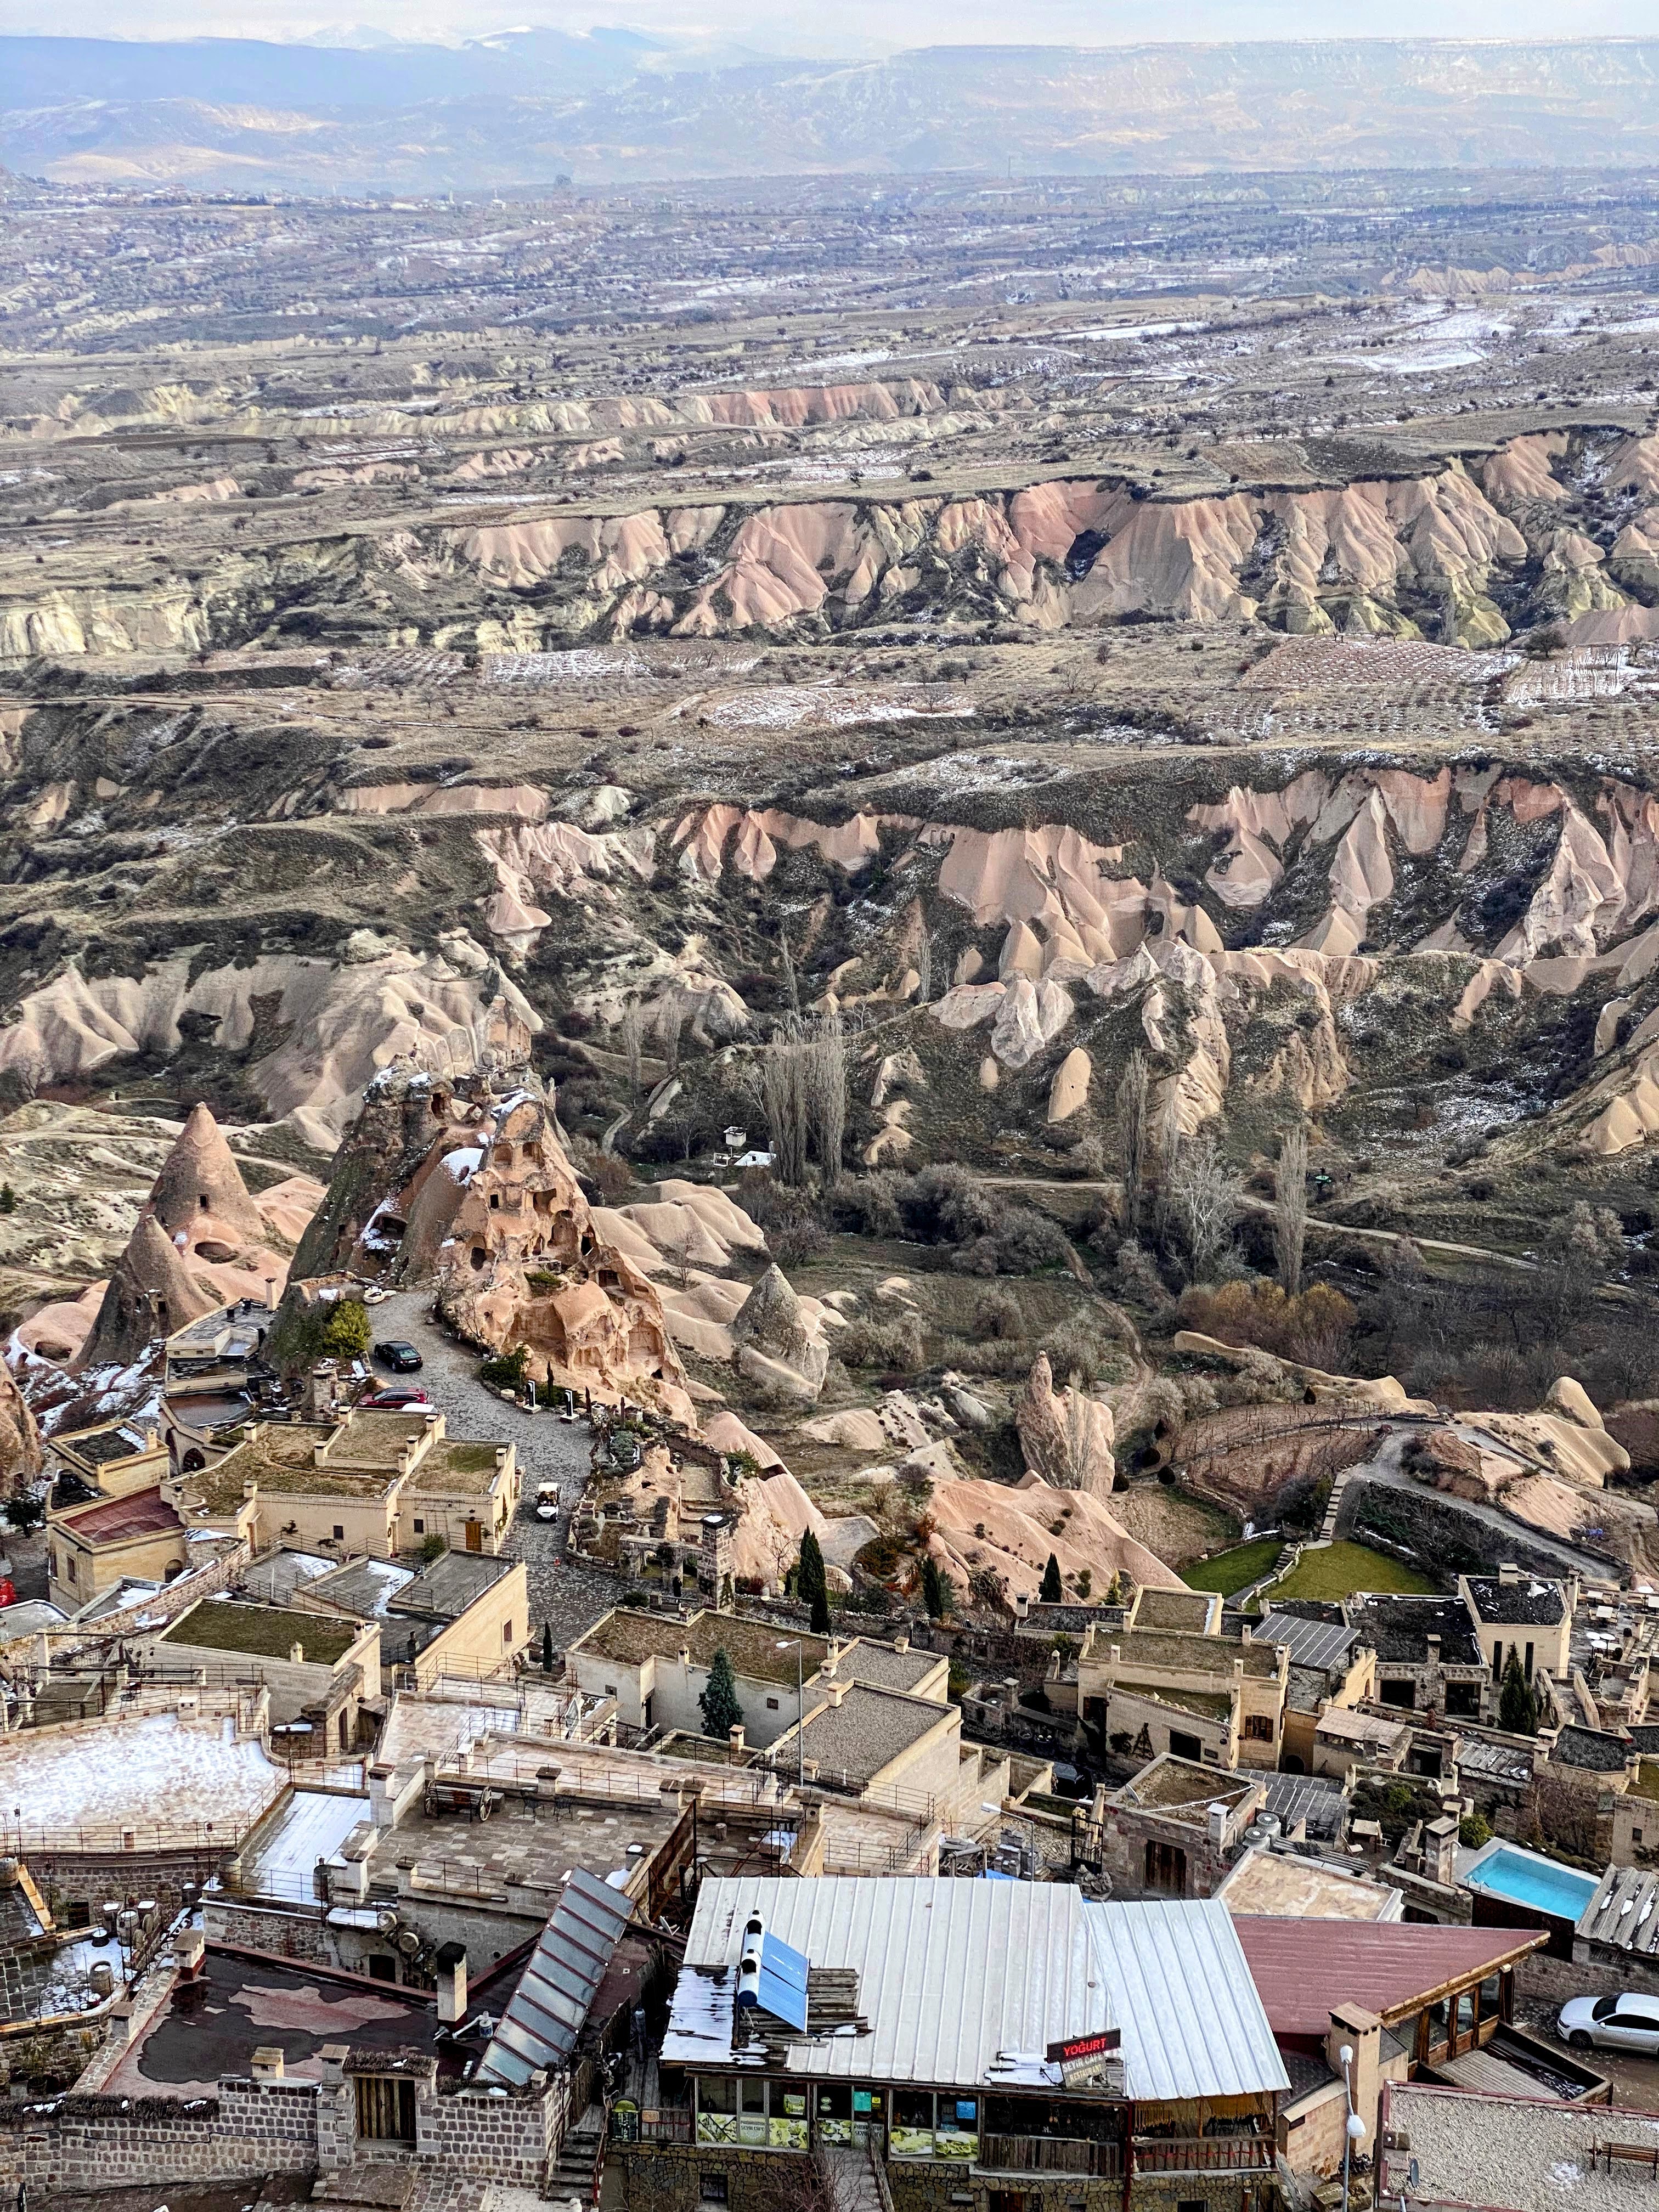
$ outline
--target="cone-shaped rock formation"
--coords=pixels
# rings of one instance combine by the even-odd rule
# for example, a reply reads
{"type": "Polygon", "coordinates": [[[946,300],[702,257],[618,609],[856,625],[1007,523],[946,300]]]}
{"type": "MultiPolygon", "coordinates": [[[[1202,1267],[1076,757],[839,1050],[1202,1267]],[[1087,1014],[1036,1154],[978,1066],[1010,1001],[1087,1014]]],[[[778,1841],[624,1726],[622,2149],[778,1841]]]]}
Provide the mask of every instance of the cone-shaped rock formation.
{"type": "Polygon", "coordinates": [[[106,1288],[100,1310],[78,1364],[82,1369],[108,1364],[131,1365],[156,1338],[167,1336],[216,1307],[219,1298],[195,1281],[183,1256],[155,1217],[141,1216],[106,1288]]]}
{"type": "Polygon", "coordinates": [[[192,1109],[157,1176],[149,1201],[156,1219],[173,1238],[183,1233],[191,1250],[206,1241],[230,1247],[264,1243],[269,1231],[222,1133],[207,1105],[198,1103],[192,1109]]]}

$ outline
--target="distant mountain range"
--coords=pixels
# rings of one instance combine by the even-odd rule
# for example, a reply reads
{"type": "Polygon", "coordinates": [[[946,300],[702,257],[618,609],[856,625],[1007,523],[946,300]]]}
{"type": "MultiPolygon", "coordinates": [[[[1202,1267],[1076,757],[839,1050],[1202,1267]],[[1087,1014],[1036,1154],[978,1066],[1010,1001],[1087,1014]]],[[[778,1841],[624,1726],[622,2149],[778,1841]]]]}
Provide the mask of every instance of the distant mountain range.
{"type": "Polygon", "coordinates": [[[951,46],[849,64],[681,48],[625,33],[532,30],[450,47],[285,46],[233,40],[159,42],[0,38],[0,160],[16,172],[60,180],[295,191],[538,191],[562,174],[588,183],[739,175],[975,171],[1115,175],[1230,171],[1643,166],[1659,162],[1659,40],[1488,42],[1338,40],[1081,48],[951,46]]]}

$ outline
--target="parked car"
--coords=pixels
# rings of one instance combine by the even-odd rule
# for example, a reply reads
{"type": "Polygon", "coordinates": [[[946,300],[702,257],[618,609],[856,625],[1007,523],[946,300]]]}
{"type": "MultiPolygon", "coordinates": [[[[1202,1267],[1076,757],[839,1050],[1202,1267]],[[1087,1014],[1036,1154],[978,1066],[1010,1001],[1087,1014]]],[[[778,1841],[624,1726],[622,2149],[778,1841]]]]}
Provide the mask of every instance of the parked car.
{"type": "Polygon", "coordinates": [[[430,1403],[422,1385],[387,1385],[368,1393],[358,1402],[364,1410],[401,1410],[407,1407],[427,1408],[430,1403]]]}
{"type": "Polygon", "coordinates": [[[395,1372],[403,1373],[414,1372],[422,1370],[423,1363],[422,1357],[413,1345],[404,1340],[392,1340],[375,1344],[374,1358],[395,1372]]]}
{"type": "Polygon", "coordinates": [[[1659,2057],[1659,1997],[1626,1992],[1573,1998],[1561,2009],[1557,2027],[1561,2036],[1572,2048],[1622,2050],[1659,2057]]]}

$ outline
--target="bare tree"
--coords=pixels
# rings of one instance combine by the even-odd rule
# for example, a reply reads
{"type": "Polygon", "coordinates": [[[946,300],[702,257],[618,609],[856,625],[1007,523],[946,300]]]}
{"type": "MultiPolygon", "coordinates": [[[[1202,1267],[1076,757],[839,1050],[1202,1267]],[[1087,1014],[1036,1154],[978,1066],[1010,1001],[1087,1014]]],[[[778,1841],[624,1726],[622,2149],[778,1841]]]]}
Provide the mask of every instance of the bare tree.
{"type": "Polygon", "coordinates": [[[624,1012],[619,1027],[620,1042],[626,1065],[631,1092],[636,1097],[641,1088],[645,1025],[645,1013],[638,1001],[632,1001],[624,1012]]]}
{"type": "Polygon", "coordinates": [[[768,1125],[775,1170],[780,1180],[796,1186],[805,1182],[807,1164],[808,1113],[805,1047],[798,1036],[788,1034],[775,1037],[766,1048],[762,1066],[762,1103],[768,1125]]]}
{"type": "Polygon", "coordinates": [[[1223,1156],[1213,1135],[1207,1132],[1182,1143],[1171,1179],[1171,1204],[1182,1231],[1194,1280],[1207,1279],[1228,1243],[1237,1212],[1239,1178],[1223,1156]]]}
{"type": "Polygon", "coordinates": [[[933,981],[933,963],[932,938],[924,923],[916,959],[918,980],[917,1003],[924,1006],[931,1001],[933,981]]]}
{"type": "Polygon", "coordinates": [[[1116,1092],[1116,1133],[1118,1160],[1124,1186],[1126,1231],[1132,1239],[1139,1236],[1143,1186],[1148,1169],[1151,1138],[1150,1080],[1146,1056],[1138,1049],[1131,1053],[1121,1073],[1116,1092]]]}
{"type": "Polygon", "coordinates": [[[826,1183],[833,1182],[840,1176],[848,1115],[848,1054],[841,1015],[833,1012],[822,1021],[804,1047],[806,1103],[812,1134],[826,1183]]]}
{"type": "Polygon", "coordinates": [[[782,977],[791,1012],[798,1016],[800,1010],[799,984],[793,954],[787,931],[781,930],[780,934],[782,977]]]}
{"type": "Polygon", "coordinates": [[[678,992],[672,992],[665,998],[659,1014],[658,1029],[662,1043],[666,1070],[670,1075],[677,1073],[679,1064],[683,1034],[687,1018],[687,1010],[684,1000],[678,992]]]}
{"type": "Polygon", "coordinates": [[[1307,1200],[1308,1145],[1305,1127],[1298,1125],[1282,1134],[1275,1181],[1273,1228],[1274,1249],[1280,1285],[1287,1297],[1297,1297],[1300,1289],[1308,1213],[1307,1200]]]}
{"type": "Polygon", "coordinates": [[[1153,1146],[1157,1186],[1154,1231],[1160,1250],[1169,1243],[1174,1219],[1174,1186],[1182,1140],[1178,1079],[1172,1076],[1168,1082],[1158,1112],[1156,1140],[1153,1146]]]}

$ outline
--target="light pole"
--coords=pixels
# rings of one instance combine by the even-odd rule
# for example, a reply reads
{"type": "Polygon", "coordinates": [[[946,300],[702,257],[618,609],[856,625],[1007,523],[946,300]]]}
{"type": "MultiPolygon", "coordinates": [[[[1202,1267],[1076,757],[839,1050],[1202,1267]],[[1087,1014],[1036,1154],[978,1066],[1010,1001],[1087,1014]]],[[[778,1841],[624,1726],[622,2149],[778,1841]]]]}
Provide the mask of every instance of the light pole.
{"type": "Polygon", "coordinates": [[[1366,2130],[1364,2123],[1353,2107],[1351,2070],[1354,2057],[1352,2047],[1344,2044],[1339,2051],[1348,2111],[1345,2130],[1343,2169],[1343,2212],[1349,2212],[1350,2164],[1352,2153],[1355,2146],[1364,2139],[1366,2130]]]}
{"type": "Polygon", "coordinates": [[[798,1789],[804,1788],[804,1669],[803,1650],[800,1639],[780,1639],[776,1648],[781,1650],[789,1648],[792,1640],[797,1655],[798,1672],[798,1715],[797,1718],[798,1789]]]}

